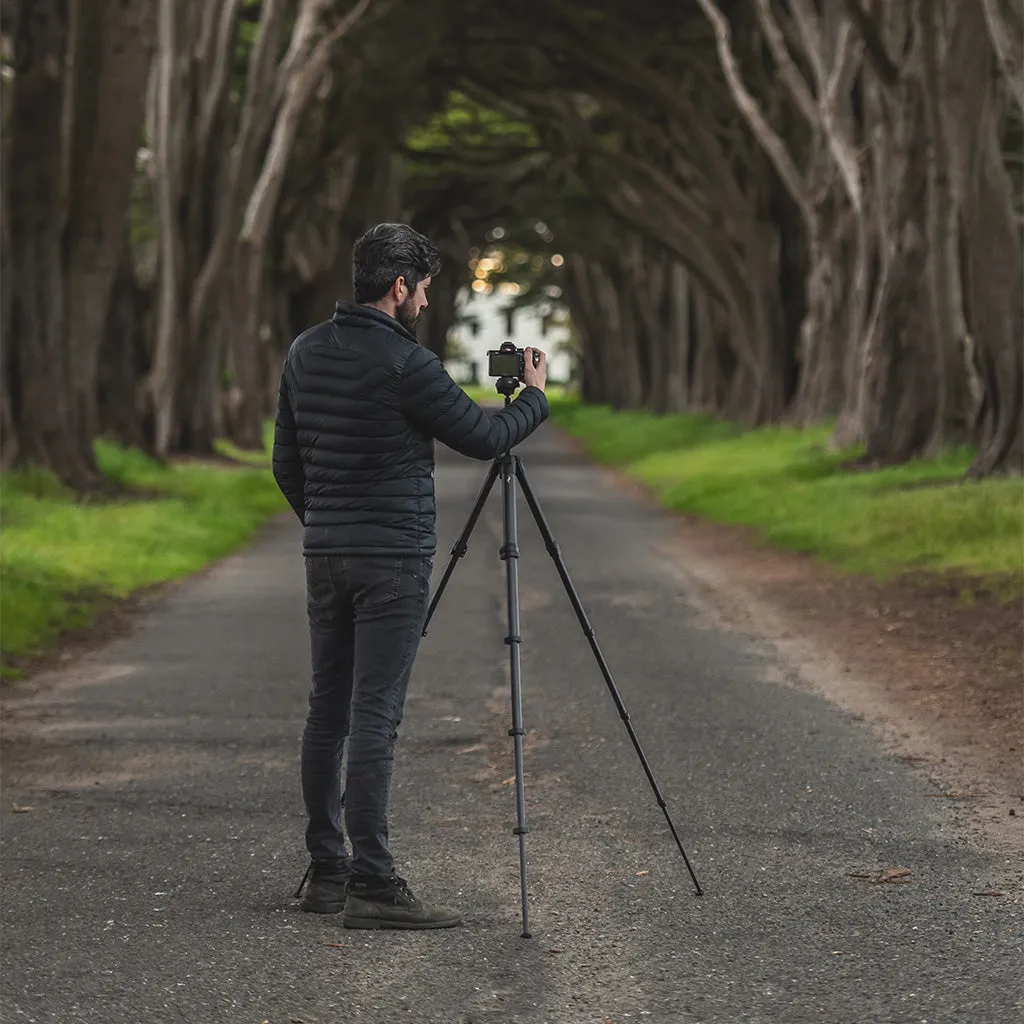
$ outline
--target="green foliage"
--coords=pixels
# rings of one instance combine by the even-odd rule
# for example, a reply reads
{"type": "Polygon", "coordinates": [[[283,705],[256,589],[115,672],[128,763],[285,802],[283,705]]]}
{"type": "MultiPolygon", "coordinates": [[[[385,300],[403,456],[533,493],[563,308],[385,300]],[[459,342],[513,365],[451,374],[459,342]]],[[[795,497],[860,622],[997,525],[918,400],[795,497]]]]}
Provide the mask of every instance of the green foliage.
{"type": "Polygon", "coordinates": [[[659,417],[639,412],[621,413],[564,400],[552,402],[554,418],[598,459],[618,466],[650,487],[665,507],[720,522],[751,527],[763,542],[817,556],[845,570],[885,578],[911,571],[941,572],[953,570],[983,578],[1008,597],[1024,593],[1024,486],[1019,479],[966,480],[965,473],[973,454],[964,448],[936,458],[869,472],[844,468],[860,451],[829,452],[829,429],[764,428],[752,430],[702,417],[678,415],[659,417]]]}
{"type": "Polygon", "coordinates": [[[192,463],[165,466],[139,453],[107,442],[96,442],[97,460],[109,480],[127,489],[124,499],[104,503],[80,504],[52,475],[37,470],[4,474],[2,482],[2,586],[0,590],[0,617],[4,675],[17,675],[12,663],[45,650],[64,630],[89,624],[106,605],[146,586],[186,576],[242,544],[264,520],[287,507],[266,467],[268,456],[262,456],[263,469],[192,463]]]}
{"type": "Polygon", "coordinates": [[[407,169],[413,180],[429,177],[445,178],[453,172],[462,174],[473,165],[490,165],[498,158],[508,159],[521,157],[538,148],[540,142],[531,126],[485,106],[456,91],[451,93],[445,108],[431,116],[425,124],[413,128],[406,137],[407,169]]]}

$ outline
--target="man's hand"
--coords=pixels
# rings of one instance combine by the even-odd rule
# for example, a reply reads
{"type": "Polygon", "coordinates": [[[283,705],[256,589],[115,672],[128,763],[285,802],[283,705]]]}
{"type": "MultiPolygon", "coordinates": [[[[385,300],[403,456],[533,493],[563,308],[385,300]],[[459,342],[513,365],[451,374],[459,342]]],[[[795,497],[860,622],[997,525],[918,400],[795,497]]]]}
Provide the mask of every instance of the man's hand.
{"type": "Polygon", "coordinates": [[[546,354],[541,350],[528,347],[524,351],[524,366],[523,381],[528,386],[534,386],[544,391],[546,385],[546,354]]]}

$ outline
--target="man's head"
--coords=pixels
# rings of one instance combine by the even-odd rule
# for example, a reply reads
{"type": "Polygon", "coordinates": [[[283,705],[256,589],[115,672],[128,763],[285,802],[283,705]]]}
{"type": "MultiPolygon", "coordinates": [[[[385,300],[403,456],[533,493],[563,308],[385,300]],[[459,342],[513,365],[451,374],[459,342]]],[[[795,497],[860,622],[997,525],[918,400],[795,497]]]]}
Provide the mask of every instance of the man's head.
{"type": "Polygon", "coordinates": [[[353,249],[353,276],[354,296],[356,303],[374,306],[394,317],[411,333],[427,304],[426,291],[432,277],[439,271],[441,263],[438,251],[426,237],[405,224],[383,223],[371,229],[359,238],[353,249]]]}

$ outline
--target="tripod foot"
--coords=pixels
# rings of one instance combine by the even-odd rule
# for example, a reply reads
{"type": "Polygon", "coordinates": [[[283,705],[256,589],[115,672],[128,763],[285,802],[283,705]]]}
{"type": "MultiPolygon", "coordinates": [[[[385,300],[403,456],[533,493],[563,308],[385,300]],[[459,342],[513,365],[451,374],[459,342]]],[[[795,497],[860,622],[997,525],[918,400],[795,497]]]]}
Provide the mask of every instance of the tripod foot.
{"type": "Polygon", "coordinates": [[[524,931],[521,936],[522,938],[527,939],[533,938],[532,937],[532,933],[528,931],[524,931]]]}

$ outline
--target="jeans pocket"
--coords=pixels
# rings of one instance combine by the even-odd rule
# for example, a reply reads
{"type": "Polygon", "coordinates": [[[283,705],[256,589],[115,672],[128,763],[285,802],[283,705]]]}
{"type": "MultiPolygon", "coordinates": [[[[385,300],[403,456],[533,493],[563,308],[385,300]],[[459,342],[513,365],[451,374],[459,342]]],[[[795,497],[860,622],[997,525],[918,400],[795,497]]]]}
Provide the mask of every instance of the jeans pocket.
{"type": "Polygon", "coordinates": [[[328,556],[306,556],[307,611],[310,624],[314,626],[325,627],[333,624],[337,617],[339,604],[335,589],[328,556]]]}
{"type": "Polygon", "coordinates": [[[404,560],[400,557],[366,557],[347,560],[346,567],[356,585],[357,594],[356,605],[363,608],[373,608],[395,601],[399,595],[404,560]]]}

